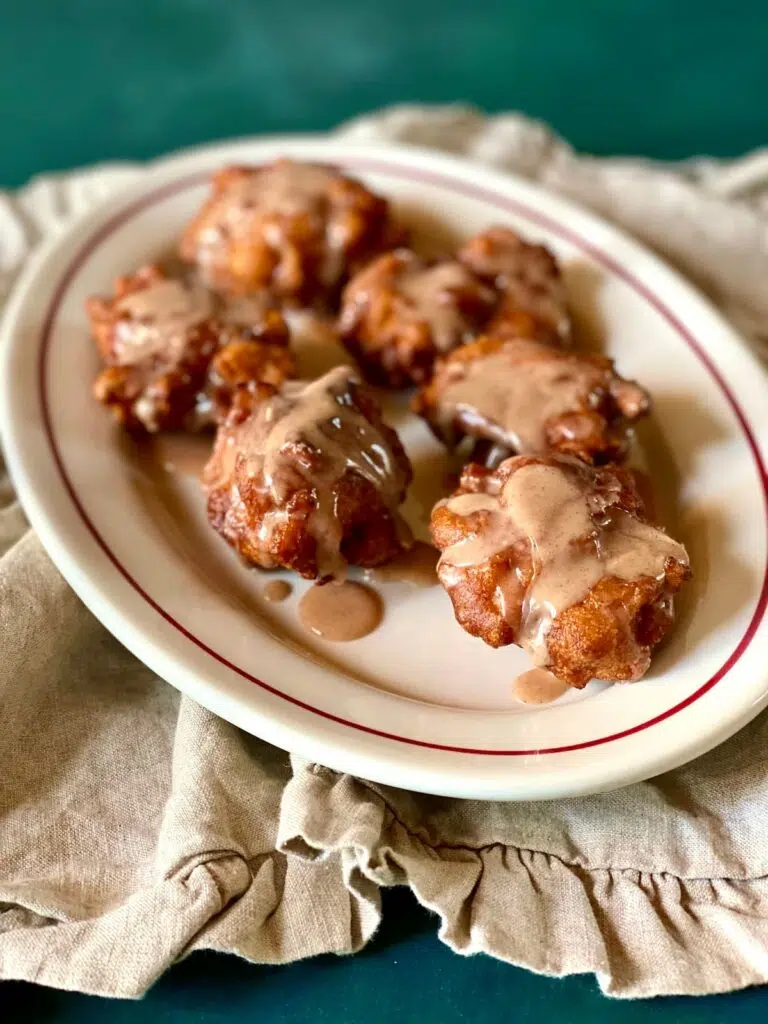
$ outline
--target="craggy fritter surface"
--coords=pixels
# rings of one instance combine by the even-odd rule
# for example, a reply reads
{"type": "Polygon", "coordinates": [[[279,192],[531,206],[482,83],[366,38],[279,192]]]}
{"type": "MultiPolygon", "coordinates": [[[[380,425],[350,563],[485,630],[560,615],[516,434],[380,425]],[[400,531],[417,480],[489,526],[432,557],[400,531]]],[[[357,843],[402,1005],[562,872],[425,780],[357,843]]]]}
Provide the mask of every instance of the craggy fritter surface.
{"type": "Polygon", "coordinates": [[[342,342],[360,365],[367,378],[377,384],[394,389],[428,381],[437,357],[461,344],[476,333],[491,315],[497,300],[496,293],[456,260],[427,264],[411,251],[402,248],[381,256],[358,273],[348,284],[343,294],[340,318],[340,331],[342,342]],[[442,283],[433,275],[443,275],[442,283]]]}
{"type": "Polygon", "coordinates": [[[458,259],[480,278],[493,286],[499,292],[500,300],[493,317],[486,326],[487,333],[530,338],[557,345],[569,344],[571,331],[566,288],[555,256],[547,247],[527,242],[508,227],[495,226],[469,239],[458,253],[458,259]]]}
{"type": "Polygon", "coordinates": [[[285,159],[261,167],[233,166],[222,169],[212,177],[212,194],[181,236],[180,251],[182,259],[196,264],[209,287],[226,294],[239,296],[266,287],[278,295],[305,303],[333,299],[348,276],[366,260],[404,240],[404,232],[391,220],[388,201],[330,167],[300,163],[285,159]]]}
{"type": "MultiPolygon", "coordinates": [[[[554,370],[561,367],[564,375],[576,369],[583,383],[571,408],[544,421],[545,449],[574,456],[586,462],[600,464],[622,459],[626,454],[631,438],[631,425],[647,414],[650,408],[650,398],[640,386],[617,375],[609,358],[593,355],[583,355],[544,344],[493,336],[484,336],[457,349],[437,362],[433,378],[413,400],[414,410],[425,418],[436,436],[450,447],[456,447],[466,435],[507,449],[507,455],[516,453],[511,439],[500,438],[498,426],[480,402],[473,411],[453,408],[446,400],[446,392],[489,357],[503,357],[503,367],[494,359],[494,381],[501,381],[499,374],[508,374],[511,382],[517,373],[530,372],[531,365],[547,363],[554,370]]],[[[554,380],[551,389],[565,385],[554,380]]],[[[516,454],[540,454],[522,451],[516,454]]]]}
{"type": "Polygon", "coordinates": [[[242,303],[220,303],[221,346],[212,359],[208,370],[203,397],[197,405],[204,406],[209,405],[211,417],[216,424],[223,423],[231,407],[234,403],[241,409],[252,409],[260,399],[260,385],[264,384],[276,387],[297,375],[296,358],[290,346],[291,332],[282,311],[274,305],[271,297],[265,295],[260,301],[252,300],[242,303]]]}
{"type": "MultiPolygon", "coordinates": [[[[668,557],[662,579],[645,576],[630,580],[604,575],[582,600],[556,615],[547,636],[550,672],[571,686],[582,689],[591,678],[626,681],[639,679],[649,667],[651,650],[663,639],[673,622],[672,597],[691,575],[688,565],[668,557]]],[[[450,596],[458,623],[469,633],[495,648],[514,644],[520,628],[525,598],[536,574],[530,542],[524,538],[497,551],[485,562],[461,567],[438,565],[438,576],[450,596]]],[[[507,459],[495,472],[473,463],[464,468],[459,487],[451,497],[466,494],[499,494],[510,476],[529,464],[564,466],[566,471],[588,476],[595,509],[623,511],[645,523],[645,511],[630,471],[613,465],[596,469],[554,456],[541,458],[519,457],[507,459]]],[[[432,511],[431,538],[440,551],[489,529],[490,512],[483,510],[460,516],[441,502],[432,511]]]]}
{"type": "Polygon", "coordinates": [[[131,275],[116,279],[113,297],[90,297],[85,306],[97,347],[105,365],[94,382],[94,396],[112,411],[117,421],[131,431],[150,432],[199,429],[224,418],[236,394],[241,404],[247,404],[253,395],[256,382],[277,385],[296,374],[295,360],[289,346],[289,330],[281,313],[267,304],[252,308],[252,317],[233,318],[212,294],[204,298],[209,307],[200,322],[180,327],[158,326],[150,320],[120,309],[120,301],[173,279],[156,266],[147,266],[131,275]],[[140,343],[139,331],[145,339],[152,330],[159,331],[155,344],[131,344],[131,338],[140,343]]]}
{"type": "MultiPolygon", "coordinates": [[[[325,453],[302,439],[291,441],[283,450],[288,469],[276,490],[260,468],[255,473],[251,454],[254,420],[259,411],[250,415],[235,407],[218,431],[214,451],[203,475],[209,522],[247,563],[266,569],[285,567],[308,579],[323,579],[318,564],[318,545],[312,529],[312,519],[322,498],[313,481],[326,479],[328,465],[325,453]]],[[[371,567],[389,561],[403,550],[402,532],[393,509],[384,501],[378,487],[349,467],[338,478],[331,481],[322,501],[334,509],[341,556],[348,565],[371,567]]],[[[413,476],[410,462],[395,431],[383,422],[378,404],[369,389],[361,382],[349,388],[348,400],[380,434],[401,474],[402,484],[396,499],[399,505],[413,476]]],[[[263,384],[259,388],[259,400],[266,403],[277,391],[263,384]]]]}

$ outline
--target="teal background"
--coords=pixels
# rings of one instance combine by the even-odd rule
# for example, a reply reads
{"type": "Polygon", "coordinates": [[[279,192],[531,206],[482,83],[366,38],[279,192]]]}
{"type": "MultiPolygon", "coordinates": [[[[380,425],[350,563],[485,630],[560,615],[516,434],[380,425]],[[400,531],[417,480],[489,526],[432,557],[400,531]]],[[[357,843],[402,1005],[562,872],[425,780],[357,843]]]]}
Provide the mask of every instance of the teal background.
{"type": "Polygon", "coordinates": [[[392,102],[468,100],[491,111],[516,107],[549,121],[578,147],[598,153],[633,153],[668,158],[707,152],[732,156],[766,141],[768,9],[764,0],[577,0],[142,0],[0,0],[0,184],[17,185],[36,172],[115,158],[143,158],[198,141],[253,132],[324,129],[363,110],[392,102]]]}
{"type": "MultiPolygon", "coordinates": [[[[685,0],[489,0],[263,0],[0,0],[0,186],[17,186],[36,173],[108,159],[140,159],[204,140],[247,133],[323,129],[372,107],[403,101],[469,101],[490,111],[517,108],[549,121],[577,147],[600,154],[631,153],[669,159],[705,152],[728,157],[768,142],[768,4],[763,0],[728,3],[685,0]]],[[[405,890],[384,893],[385,925],[369,949],[353,959],[325,958],[281,968],[262,968],[215,954],[196,954],[166,974],[142,1004],[109,1001],[9,982],[0,989],[0,1018],[10,1021],[103,1022],[330,1022],[459,1022],[535,1021],[574,1022],[762,1022],[768,1013],[768,989],[715,998],[619,1003],[602,998],[592,977],[546,980],[481,956],[465,959],[450,953],[436,938],[437,923],[405,890]]]]}

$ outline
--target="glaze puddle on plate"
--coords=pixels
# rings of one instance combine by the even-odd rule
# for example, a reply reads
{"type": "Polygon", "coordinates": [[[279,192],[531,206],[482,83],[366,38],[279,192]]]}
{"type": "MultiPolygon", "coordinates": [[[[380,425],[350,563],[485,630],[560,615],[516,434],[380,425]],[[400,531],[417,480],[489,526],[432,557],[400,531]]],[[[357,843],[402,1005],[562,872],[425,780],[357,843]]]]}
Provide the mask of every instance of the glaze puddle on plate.
{"type": "Polygon", "coordinates": [[[534,668],[520,674],[513,682],[513,692],[516,699],[525,704],[538,705],[544,705],[552,703],[562,697],[569,689],[568,685],[543,668],[534,668]]]}
{"type": "Polygon", "coordinates": [[[262,593],[265,600],[270,603],[280,603],[288,599],[291,595],[293,591],[292,585],[286,580],[279,579],[269,581],[263,586],[262,593]]]}
{"type": "Polygon", "coordinates": [[[370,587],[358,582],[346,580],[324,584],[315,584],[305,591],[298,608],[300,620],[307,630],[326,640],[334,642],[351,642],[369,635],[377,629],[384,616],[384,604],[377,592],[370,587]]]}

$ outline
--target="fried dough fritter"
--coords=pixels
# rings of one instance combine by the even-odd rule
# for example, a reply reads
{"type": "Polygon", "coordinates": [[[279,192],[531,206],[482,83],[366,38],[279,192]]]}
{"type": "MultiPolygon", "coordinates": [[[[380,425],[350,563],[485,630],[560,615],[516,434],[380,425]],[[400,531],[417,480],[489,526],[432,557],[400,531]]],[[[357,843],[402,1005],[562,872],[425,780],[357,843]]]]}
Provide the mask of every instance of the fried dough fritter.
{"type": "Polygon", "coordinates": [[[295,360],[288,346],[290,333],[281,313],[266,300],[238,308],[226,306],[198,283],[166,275],[159,267],[151,265],[116,281],[113,297],[91,297],[85,304],[95,342],[105,365],[94,382],[94,396],[111,410],[117,421],[131,431],[145,432],[199,429],[224,418],[237,392],[251,392],[257,381],[278,385],[296,373],[295,360]]]}
{"type": "Polygon", "coordinates": [[[348,276],[365,261],[404,240],[403,231],[391,220],[388,201],[332,167],[284,159],[262,166],[230,166],[213,175],[211,195],[181,236],[180,253],[183,260],[197,265],[205,282],[216,291],[231,295],[243,295],[266,287],[279,296],[305,304],[334,297],[348,276]]]}
{"type": "Polygon", "coordinates": [[[248,563],[264,568],[288,567],[308,579],[325,580],[343,575],[346,565],[375,566],[394,558],[409,538],[397,512],[412,476],[411,466],[396,433],[384,423],[374,397],[349,366],[341,366],[309,384],[288,384],[280,391],[261,384],[259,401],[251,414],[235,407],[219,429],[213,454],[203,476],[211,525],[248,563]]]}
{"type": "Polygon", "coordinates": [[[533,341],[484,336],[453,351],[437,363],[433,378],[414,399],[414,409],[426,419],[436,436],[450,447],[455,447],[467,436],[491,443],[507,454],[543,454],[550,451],[573,455],[584,461],[597,464],[620,460],[627,454],[632,424],[648,412],[651,404],[647,393],[638,385],[615,374],[612,362],[605,357],[579,354],[533,341]]]}
{"type": "Polygon", "coordinates": [[[648,670],[652,651],[673,624],[673,596],[691,575],[686,550],[648,522],[631,473],[619,466],[594,468],[567,457],[554,455],[542,457],[512,457],[493,472],[475,464],[466,467],[457,490],[432,510],[431,538],[442,553],[437,576],[451,598],[458,623],[468,632],[495,648],[517,643],[565,683],[581,689],[590,679],[637,680],[648,670]]]}

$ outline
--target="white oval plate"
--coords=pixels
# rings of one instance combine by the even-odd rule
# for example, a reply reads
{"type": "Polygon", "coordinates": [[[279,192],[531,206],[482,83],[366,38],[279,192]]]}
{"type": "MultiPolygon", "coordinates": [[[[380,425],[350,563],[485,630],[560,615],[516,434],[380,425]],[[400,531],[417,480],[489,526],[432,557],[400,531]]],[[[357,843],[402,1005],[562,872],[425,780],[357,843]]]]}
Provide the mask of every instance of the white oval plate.
{"type": "MultiPolygon", "coordinates": [[[[158,674],[218,714],[265,740],[334,768],[385,783],[439,794],[483,798],[527,799],[592,793],[651,776],[701,754],[746,724],[768,701],[766,651],[766,383],[763,371],[729,327],[687,284],[641,247],[596,218],[527,183],[425,151],[340,144],[329,140],[287,138],[218,145],[153,165],[141,181],[82,220],[39,255],[17,289],[2,330],[2,434],[10,469],[27,513],[56,564],[85,603],[120,640],[158,674]],[[691,553],[696,580],[681,604],[679,623],[646,679],[634,685],[592,685],[544,708],[521,705],[512,697],[511,682],[526,663],[518,649],[491,650],[456,627],[447,596],[437,587],[419,590],[400,583],[381,586],[387,610],[382,628],[362,641],[334,646],[304,632],[298,622],[295,600],[272,607],[261,598],[263,575],[243,569],[205,522],[202,498],[192,481],[171,483],[164,497],[148,486],[128,445],[89,393],[97,362],[82,309],[86,295],[109,290],[114,277],[166,251],[205,195],[209,172],[228,162],[263,162],[281,154],[336,163],[390,197],[403,214],[430,230],[464,237],[494,222],[504,222],[553,247],[563,260],[581,333],[598,334],[624,374],[642,380],[656,399],[653,420],[642,430],[642,444],[663,494],[666,517],[691,553]],[[168,499],[188,518],[182,529],[167,511],[168,499]]],[[[441,478],[445,458],[422,424],[401,411],[396,422],[413,459],[423,499],[441,478]]]]}

